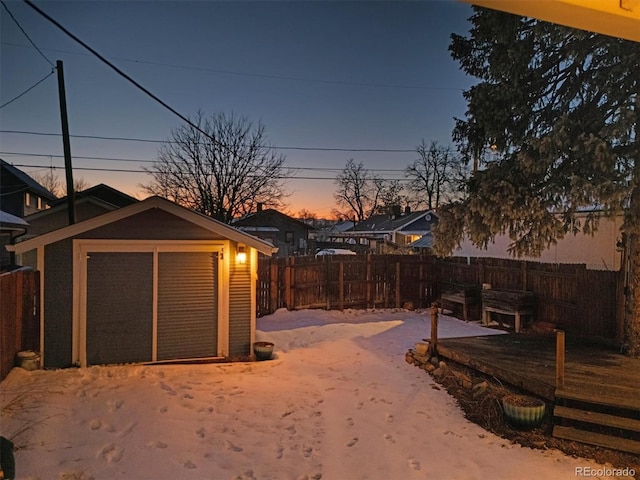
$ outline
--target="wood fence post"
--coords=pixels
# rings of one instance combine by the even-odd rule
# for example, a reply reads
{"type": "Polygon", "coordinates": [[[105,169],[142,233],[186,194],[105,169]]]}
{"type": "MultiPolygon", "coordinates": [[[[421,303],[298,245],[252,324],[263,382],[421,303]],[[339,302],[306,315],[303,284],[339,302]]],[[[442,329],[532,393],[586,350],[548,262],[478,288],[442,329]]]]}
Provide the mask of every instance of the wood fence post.
{"type": "Polygon", "coordinates": [[[329,255],[323,255],[321,257],[325,267],[324,269],[325,279],[325,292],[326,310],[331,310],[331,285],[330,266],[331,264],[329,255]]]}
{"type": "Polygon", "coordinates": [[[285,273],[285,295],[286,307],[289,311],[293,309],[294,294],[293,293],[293,268],[294,258],[289,256],[286,260],[285,273]]]}
{"type": "Polygon", "coordinates": [[[341,260],[339,263],[339,276],[338,274],[339,282],[339,309],[340,311],[344,310],[344,264],[341,260]]]}
{"type": "Polygon", "coordinates": [[[419,289],[417,302],[415,305],[416,308],[421,308],[424,304],[425,293],[424,270],[424,264],[425,256],[421,254],[420,258],[419,271],[419,283],[418,287],[419,289]]]}
{"type": "Polygon", "coordinates": [[[438,309],[439,305],[436,301],[431,304],[431,327],[429,349],[432,356],[437,355],[438,331],[438,309]]]}
{"type": "Polygon", "coordinates": [[[366,254],[366,287],[365,285],[366,292],[366,302],[367,308],[374,308],[374,305],[371,305],[371,254],[366,254]]]}
{"type": "Polygon", "coordinates": [[[564,388],[565,376],[565,332],[561,330],[556,330],[556,389],[560,389],[564,388]]]}
{"type": "Polygon", "coordinates": [[[395,308],[401,308],[401,290],[400,292],[401,286],[401,265],[399,261],[396,262],[395,275],[395,308]]]}
{"type": "Polygon", "coordinates": [[[277,261],[270,259],[269,262],[270,273],[269,274],[269,313],[271,314],[275,312],[278,307],[279,271],[279,267],[277,261]]]}

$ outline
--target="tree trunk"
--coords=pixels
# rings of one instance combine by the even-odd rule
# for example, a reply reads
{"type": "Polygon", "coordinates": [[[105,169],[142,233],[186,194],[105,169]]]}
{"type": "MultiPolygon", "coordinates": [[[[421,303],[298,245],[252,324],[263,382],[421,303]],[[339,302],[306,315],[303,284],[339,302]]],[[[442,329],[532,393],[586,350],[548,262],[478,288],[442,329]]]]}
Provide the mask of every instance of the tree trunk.
{"type": "Polygon", "coordinates": [[[626,342],[628,350],[628,355],[635,358],[640,358],[640,237],[637,233],[633,232],[626,237],[629,244],[627,251],[628,255],[627,269],[628,281],[626,292],[625,324],[626,326],[626,342]]]}
{"type": "Polygon", "coordinates": [[[635,170],[635,184],[633,188],[625,229],[627,246],[626,268],[627,279],[625,287],[625,339],[628,355],[640,359],[640,182],[640,165],[636,165],[635,170]]]}

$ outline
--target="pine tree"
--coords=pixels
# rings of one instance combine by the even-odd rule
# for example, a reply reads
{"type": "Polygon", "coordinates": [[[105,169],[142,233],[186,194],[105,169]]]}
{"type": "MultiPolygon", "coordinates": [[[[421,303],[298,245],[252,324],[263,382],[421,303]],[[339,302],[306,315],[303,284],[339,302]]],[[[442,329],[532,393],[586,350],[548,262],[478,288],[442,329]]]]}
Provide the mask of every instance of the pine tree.
{"type": "Polygon", "coordinates": [[[621,233],[628,267],[624,341],[630,355],[640,357],[640,139],[638,129],[640,117],[640,47],[637,43],[476,7],[469,36],[452,35],[450,51],[466,73],[478,78],[480,82],[464,93],[468,108],[465,119],[457,119],[453,136],[462,154],[481,167],[466,184],[464,199],[440,210],[440,224],[436,229],[437,251],[446,253],[454,249],[465,235],[477,246],[486,246],[496,235],[508,233],[511,240],[510,251],[514,256],[536,255],[565,235],[582,231],[589,234],[597,229],[599,215],[625,215],[621,233]],[[583,209],[599,210],[580,223],[575,213],[583,209]]]}

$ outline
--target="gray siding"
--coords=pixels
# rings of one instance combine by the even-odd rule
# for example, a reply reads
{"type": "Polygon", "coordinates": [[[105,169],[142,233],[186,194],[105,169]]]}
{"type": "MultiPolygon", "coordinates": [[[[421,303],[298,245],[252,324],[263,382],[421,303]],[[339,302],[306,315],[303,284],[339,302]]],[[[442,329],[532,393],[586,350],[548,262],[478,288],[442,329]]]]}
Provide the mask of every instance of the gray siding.
{"type": "Polygon", "coordinates": [[[87,361],[89,365],[126,363],[152,361],[153,319],[153,253],[109,252],[92,252],[87,261],[87,337],[86,341],[87,361]]]}
{"type": "Polygon", "coordinates": [[[72,365],[72,334],[73,322],[72,318],[73,306],[73,295],[72,242],[70,238],[45,246],[45,262],[44,303],[45,310],[44,333],[44,367],[66,367],[72,365]]]}
{"type": "Polygon", "coordinates": [[[209,240],[222,238],[207,230],[160,209],[152,209],[89,231],[85,232],[76,238],[108,239],[180,240],[209,240]]]}
{"type": "Polygon", "coordinates": [[[217,299],[218,295],[217,284],[217,254],[206,252],[168,252],[158,254],[158,345],[157,356],[158,360],[217,356],[217,299]]]}
{"type": "Polygon", "coordinates": [[[251,353],[251,305],[252,301],[251,296],[251,278],[249,262],[245,265],[241,265],[231,262],[229,285],[229,351],[230,355],[247,355],[251,353]]]}

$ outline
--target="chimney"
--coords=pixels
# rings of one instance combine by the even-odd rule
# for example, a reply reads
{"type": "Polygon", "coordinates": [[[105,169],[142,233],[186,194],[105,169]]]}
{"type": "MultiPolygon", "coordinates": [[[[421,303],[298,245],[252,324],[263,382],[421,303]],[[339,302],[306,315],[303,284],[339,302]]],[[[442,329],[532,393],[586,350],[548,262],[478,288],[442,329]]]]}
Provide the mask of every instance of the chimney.
{"type": "Polygon", "coordinates": [[[410,206],[406,205],[404,211],[405,215],[409,215],[411,213],[411,209],[410,206]]]}
{"type": "Polygon", "coordinates": [[[401,209],[400,205],[395,205],[391,206],[391,219],[395,219],[399,217],[401,214],[401,209]]]}
{"type": "Polygon", "coordinates": [[[257,205],[257,212],[261,212],[263,209],[263,204],[262,202],[258,202],[257,205]]]}

